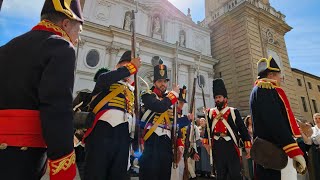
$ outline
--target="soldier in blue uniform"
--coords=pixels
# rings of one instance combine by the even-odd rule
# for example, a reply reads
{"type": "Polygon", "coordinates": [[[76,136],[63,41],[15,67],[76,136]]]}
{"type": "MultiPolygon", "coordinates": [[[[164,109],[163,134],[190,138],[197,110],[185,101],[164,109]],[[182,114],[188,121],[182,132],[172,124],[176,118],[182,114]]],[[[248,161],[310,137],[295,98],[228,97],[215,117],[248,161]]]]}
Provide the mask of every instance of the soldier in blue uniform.
{"type": "Polygon", "coordinates": [[[108,179],[125,180],[127,177],[127,170],[129,151],[130,140],[129,131],[129,125],[128,121],[132,121],[133,113],[134,96],[133,94],[134,88],[130,81],[129,77],[137,72],[141,64],[140,58],[131,59],[131,51],[125,51],[117,65],[115,70],[103,73],[98,77],[95,87],[92,93],[92,99],[90,106],[94,110],[100,103],[101,99],[108,98],[107,102],[103,103],[101,108],[96,114],[92,127],[88,129],[84,137],[86,144],[86,157],[85,180],[104,180],[108,179]]]}
{"type": "MultiPolygon", "coordinates": [[[[166,91],[169,79],[167,77],[167,67],[163,63],[161,59],[158,66],[157,64],[154,68],[154,86],[149,90],[143,93],[141,97],[143,105],[142,110],[141,126],[144,130],[143,136],[144,144],[144,150],[140,160],[140,169],[139,180],[170,180],[172,160],[172,147],[171,132],[173,115],[171,106],[177,102],[179,95],[179,88],[177,85],[173,85],[173,90],[167,93],[166,91]]],[[[177,119],[178,121],[179,127],[183,127],[191,123],[190,122],[187,117],[177,119]]]]}
{"type": "MultiPolygon", "coordinates": [[[[82,121],[77,120],[75,116],[74,123],[76,129],[74,135],[74,145],[76,156],[76,162],[79,174],[81,179],[84,179],[85,157],[85,148],[83,143],[82,140],[88,128],[84,126],[87,124],[81,124],[82,121]]],[[[74,112],[78,112],[85,111],[85,113],[88,109],[88,104],[90,103],[91,99],[91,93],[86,91],[80,91],[76,97],[73,102],[73,108],[74,112]]],[[[107,68],[103,67],[98,70],[94,76],[93,81],[97,82],[98,77],[102,74],[111,71],[107,68]]]]}
{"type": "Polygon", "coordinates": [[[228,177],[232,180],[241,180],[240,167],[240,153],[239,146],[240,148],[239,140],[241,139],[244,143],[247,154],[250,154],[251,143],[251,139],[246,128],[238,110],[232,107],[229,107],[227,101],[227,91],[225,87],[224,83],[222,79],[215,79],[213,82],[213,93],[215,101],[216,107],[208,110],[208,118],[212,141],[213,157],[217,174],[217,180],[224,180],[228,177]]]}
{"type": "Polygon", "coordinates": [[[280,86],[281,78],[281,71],[275,60],[270,55],[270,59],[262,58],[258,63],[258,79],[255,83],[255,85],[251,93],[250,100],[251,115],[254,129],[253,136],[269,141],[285,151],[289,158],[287,167],[281,171],[277,170],[268,169],[258,164],[256,170],[256,175],[259,180],[281,180],[288,179],[292,180],[297,179],[297,174],[293,167],[293,160],[298,162],[300,165],[297,170],[302,171],[306,168],[306,164],[303,153],[294,139],[301,136],[300,132],[292,111],[287,97],[280,86]]]}
{"type": "Polygon", "coordinates": [[[1,85],[0,92],[0,179],[20,180],[23,179],[40,179],[46,170],[47,158],[50,169],[50,180],[73,180],[76,174],[75,157],[73,145],[73,127],[72,94],[74,82],[74,71],[76,58],[74,46],[76,45],[83,21],[79,0],[45,0],[41,15],[41,22],[34,27],[28,32],[15,38],[0,48],[0,81],[1,85]]]}
{"type": "MultiPolygon", "coordinates": [[[[178,142],[177,142],[179,150],[178,151],[178,166],[176,169],[172,167],[171,174],[171,180],[182,180],[184,176],[188,178],[189,180],[189,169],[193,167],[188,167],[187,161],[188,163],[188,158],[193,158],[191,159],[199,160],[200,158],[198,154],[197,153],[196,147],[194,147],[194,143],[196,139],[195,135],[196,127],[191,130],[192,124],[183,127],[178,130],[178,142]],[[190,142],[192,139],[194,142],[190,142]],[[194,136],[195,137],[190,137],[190,136],[194,136]]],[[[186,101],[187,91],[186,86],[183,86],[183,88],[180,88],[180,92],[179,94],[177,110],[178,116],[180,118],[184,116],[183,113],[183,105],[188,102],[186,101]]],[[[192,114],[189,114],[188,117],[190,120],[194,118],[192,114]]],[[[200,139],[200,137],[197,138],[200,139]]]]}

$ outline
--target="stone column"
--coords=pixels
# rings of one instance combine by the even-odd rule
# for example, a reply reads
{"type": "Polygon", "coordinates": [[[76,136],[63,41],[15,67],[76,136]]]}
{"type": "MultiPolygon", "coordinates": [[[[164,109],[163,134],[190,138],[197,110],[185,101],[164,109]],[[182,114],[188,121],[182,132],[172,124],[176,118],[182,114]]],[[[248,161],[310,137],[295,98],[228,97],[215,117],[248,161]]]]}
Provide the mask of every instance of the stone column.
{"type": "Polygon", "coordinates": [[[193,85],[194,77],[196,76],[196,72],[197,66],[193,65],[190,65],[188,69],[189,75],[188,74],[189,79],[188,77],[189,80],[188,87],[189,85],[188,90],[188,102],[190,102],[192,94],[193,85]]]}
{"type": "Polygon", "coordinates": [[[208,80],[207,84],[210,97],[210,99],[208,103],[209,108],[210,107],[214,107],[214,102],[213,93],[212,86],[212,82],[214,78],[214,70],[213,68],[211,72],[208,72],[208,80]]]}
{"type": "Polygon", "coordinates": [[[109,64],[109,68],[112,69],[114,68],[117,62],[116,63],[116,58],[119,52],[120,48],[110,47],[109,49],[110,55],[109,64]]]}
{"type": "Polygon", "coordinates": [[[84,59],[84,61],[86,57],[82,57],[84,56],[84,51],[83,53],[84,48],[83,48],[85,43],[87,42],[85,40],[81,40],[77,43],[79,44],[75,47],[76,49],[76,70],[77,70],[82,66],[79,66],[80,62],[80,61],[84,59]]]}
{"type": "Polygon", "coordinates": [[[110,49],[108,45],[105,50],[105,55],[104,60],[102,66],[102,67],[106,67],[110,68],[109,65],[111,60],[110,57],[110,49]]]}

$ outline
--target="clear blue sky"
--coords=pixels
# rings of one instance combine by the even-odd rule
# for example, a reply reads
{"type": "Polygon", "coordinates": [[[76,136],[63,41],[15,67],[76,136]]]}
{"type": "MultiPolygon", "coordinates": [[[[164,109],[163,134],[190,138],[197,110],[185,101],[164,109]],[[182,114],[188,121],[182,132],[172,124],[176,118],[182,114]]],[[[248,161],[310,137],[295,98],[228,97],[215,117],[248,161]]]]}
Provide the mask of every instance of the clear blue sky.
{"type": "MultiPolygon", "coordinates": [[[[320,60],[318,59],[320,56],[320,13],[319,9],[320,5],[320,0],[306,0],[302,1],[294,0],[270,0],[271,5],[277,10],[286,15],[286,21],[293,29],[287,33],[285,37],[291,66],[316,75],[320,77],[320,60]]],[[[5,44],[11,39],[31,29],[39,20],[39,16],[44,0],[4,0],[0,14],[0,46],[5,44]]],[[[184,13],[187,13],[187,8],[191,8],[192,17],[194,21],[201,21],[204,17],[204,0],[168,0],[171,2],[184,13]]]]}

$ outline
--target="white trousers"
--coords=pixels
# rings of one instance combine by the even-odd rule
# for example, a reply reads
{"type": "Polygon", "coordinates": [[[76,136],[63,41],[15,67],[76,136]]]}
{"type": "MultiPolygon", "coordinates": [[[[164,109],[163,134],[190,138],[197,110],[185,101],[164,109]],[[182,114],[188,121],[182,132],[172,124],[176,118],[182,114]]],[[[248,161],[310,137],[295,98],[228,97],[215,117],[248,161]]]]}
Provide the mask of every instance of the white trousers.
{"type": "Polygon", "coordinates": [[[281,171],[281,180],[297,180],[297,174],[296,170],[293,165],[293,159],[292,159],[288,157],[288,162],[287,166],[283,169],[281,171]]]}
{"type": "Polygon", "coordinates": [[[195,178],[196,177],[195,170],[195,160],[194,160],[190,158],[188,158],[188,169],[191,176],[191,178],[195,178]]]}
{"type": "Polygon", "coordinates": [[[169,179],[174,180],[183,180],[184,166],[185,168],[184,162],[184,158],[182,157],[179,163],[177,168],[175,170],[172,165],[171,174],[171,178],[169,179]]]}

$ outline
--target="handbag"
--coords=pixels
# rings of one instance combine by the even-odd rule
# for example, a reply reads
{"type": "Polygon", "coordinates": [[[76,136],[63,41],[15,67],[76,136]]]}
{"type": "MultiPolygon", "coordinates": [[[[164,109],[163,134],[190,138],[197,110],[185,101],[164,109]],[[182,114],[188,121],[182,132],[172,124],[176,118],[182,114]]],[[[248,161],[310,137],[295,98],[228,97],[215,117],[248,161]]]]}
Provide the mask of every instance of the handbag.
{"type": "Polygon", "coordinates": [[[288,157],[284,150],[278,147],[274,144],[266,140],[256,137],[254,140],[250,153],[251,154],[251,158],[258,164],[268,169],[280,170],[286,167],[288,163],[288,157]]]}

